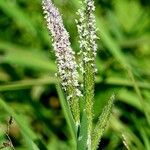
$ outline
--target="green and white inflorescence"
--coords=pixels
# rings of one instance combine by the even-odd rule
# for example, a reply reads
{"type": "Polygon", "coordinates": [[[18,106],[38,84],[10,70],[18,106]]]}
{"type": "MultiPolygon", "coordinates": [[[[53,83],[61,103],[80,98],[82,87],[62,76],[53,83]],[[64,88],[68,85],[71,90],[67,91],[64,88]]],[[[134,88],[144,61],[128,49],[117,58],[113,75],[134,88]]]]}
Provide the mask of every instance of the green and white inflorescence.
{"type": "Polygon", "coordinates": [[[80,50],[79,54],[81,54],[81,62],[80,69],[83,74],[84,86],[84,92],[85,106],[85,110],[87,114],[87,119],[88,125],[87,129],[88,134],[87,145],[88,149],[90,149],[92,140],[91,141],[93,126],[92,128],[93,120],[93,111],[94,97],[95,77],[95,73],[97,70],[95,66],[95,60],[97,52],[97,46],[96,42],[97,38],[96,33],[96,20],[94,14],[95,9],[94,2],[93,0],[83,0],[81,4],[82,7],[79,9],[77,13],[79,17],[80,18],[76,20],[79,37],[80,50]]]}
{"type": "Polygon", "coordinates": [[[93,126],[93,121],[94,115],[93,108],[94,100],[95,78],[95,74],[97,71],[95,64],[96,57],[97,51],[97,46],[96,42],[97,38],[96,33],[97,30],[96,25],[96,21],[94,13],[95,11],[94,0],[82,0],[81,4],[81,8],[79,9],[77,13],[79,17],[76,21],[79,35],[80,52],[79,53],[82,59],[78,66],[76,62],[75,58],[75,54],[71,47],[69,39],[69,35],[64,26],[62,18],[58,10],[54,5],[51,0],[43,0],[43,7],[45,18],[47,22],[47,26],[52,36],[58,71],[57,75],[60,79],[62,87],[66,94],[68,102],[70,106],[73,118],[74,118],[76,129],[75,133],[75,138],[77,145],[77,149],[90,150],[96,150],[101,139],[111,113],[114,100],[114,94],[109,100],[107,105],[102,112],[95,126],[93,126]],[[77,70],[79,67],[82,72],[83,82],[83,95],[80,89],[81,85],[79,85],[78,79],[79,75],[77,70]],[[82,103],[79,102],[82,96],[82,103]],[[79,103],[82,104],[80,108],[79,103]]]}
{"type": "Polygon", "coordinates": [[[64,26],[62,18],[58,10],[53,4],[51,1],[52,0],[43,0],[43,8],[45,16],[45,18],[47,22],[47,26],[52,36],[53,40],[53,46],[54,48],[57,61],[58,71],[58,76],[60,77],[62,86],[64,90],[67,94],[67,98],[68,100],[73,113],[73,115],[77,125],[79,125],[80,121],[79,107],[78,100],[82,95],[81,92],[78,87],[79,87],[78,78],[79,76],[77,70],[78,65],[77,64],[75,60],[75,54],[70,45],[69,36],[69,35],[64,26]]]}
{"type": "MultiPolygon", "coordinates": [[[[94,2],[93,0],[84,0],[81,4],[82,6],[78,11],[77,13],[80,19],[76,20],[78,32],[79,34],[79,41],[81,52],[80,50],[79,54],[82,54],[82,59],[83,63],[91,62],[92,67],[94,68],[95,72],[97,72],[97,70],[95,66],[95,59],[97,52],[97,46],[96,42],[97,38],[96,33],[97,30],[96,25],[96,21],[94,13],[95,9],[94,2]]],[[[81,66],[82,73],[86,72],[85,71],[82,67],[84,66],[81,66]]]]}

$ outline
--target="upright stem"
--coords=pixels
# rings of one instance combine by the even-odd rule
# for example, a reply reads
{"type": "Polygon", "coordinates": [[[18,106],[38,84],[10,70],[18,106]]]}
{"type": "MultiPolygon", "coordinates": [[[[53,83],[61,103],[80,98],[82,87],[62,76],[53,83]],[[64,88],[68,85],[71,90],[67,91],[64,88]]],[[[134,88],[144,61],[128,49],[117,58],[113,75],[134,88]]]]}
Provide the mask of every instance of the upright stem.
{"type": "Polygon", "coordinates": [[[93,110],[94,96],[95,78],[95,58],[97,46],[95,42],[96,38],[95,34],[96,36],[95,18],[93,14],[93,13],[95,9],[94,5],[94,1],[92,0],[85,0],[85,5],[86,23],[86,28],[88,32],[87,35],[87,42],[86,55],[87,63],[85,60],[84,64],[85,76],[84,74],[85,92],[86,108],[88,123],[88,137],[87,142],[88,150],[91,150],[91,138],[92,130],[93,114],[93,110]]]}
{"type": "Polygon", "coordinates": [[[95,70],[96,72],[95,65],[95,60],[97,48],[96,39],[97,39],[96,32],[96,26],[94,13],[95,9],[94,2],[93,0],[83,0],[82,3],[83,6],[79,9],[78,14],[80,17],[78,21],[77,19],[77,25],[80,41],[79,40],[81,50],[80,53],[82,54],[83,68],[81,71],[83,70],[84,85],[84,91],[85,105],[85,109],[87,117],[87,146],[88,150],[92,149],[91,148],[91,135],[92,131],[93,113],[94,94],[95,70]]]}
{"type": "Polygon", "coordinates": [[[85,89],[84,87],[85,94],[84,92],[85,97],[86,107],[85,105],[87,116],[87,120],[88,126],[87,128],[88,132],[88,136],[87,143],[88,149],[92,149],[90,148],[91,146],[91,135],[92,129],[93,113],[93,109],[94,93],[94,76],[93,69],[91,65],[91,63],[87,62],[89,63],[84,64],[85,72],[86,72],[84,76],[84,83],[85,89]]]}

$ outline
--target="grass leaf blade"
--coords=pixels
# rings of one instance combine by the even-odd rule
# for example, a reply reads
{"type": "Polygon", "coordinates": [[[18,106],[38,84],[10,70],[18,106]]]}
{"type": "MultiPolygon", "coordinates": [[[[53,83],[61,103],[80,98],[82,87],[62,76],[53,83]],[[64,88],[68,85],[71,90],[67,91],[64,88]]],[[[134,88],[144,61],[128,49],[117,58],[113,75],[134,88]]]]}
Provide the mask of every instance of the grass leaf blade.
{"type": "Polygon", "coordinates": [[[112,95],[109,101],[108,102],[108,103],[104,108],[101,115],[100,116],[98,121],[95,127],[92,136],[93,134],[92,139],[92,150],[96,150],[99,143],[102,137],[107,124],[111,113],[112,111],[113,106],[115,98],[115,97],[116,96],[112,95]]]}

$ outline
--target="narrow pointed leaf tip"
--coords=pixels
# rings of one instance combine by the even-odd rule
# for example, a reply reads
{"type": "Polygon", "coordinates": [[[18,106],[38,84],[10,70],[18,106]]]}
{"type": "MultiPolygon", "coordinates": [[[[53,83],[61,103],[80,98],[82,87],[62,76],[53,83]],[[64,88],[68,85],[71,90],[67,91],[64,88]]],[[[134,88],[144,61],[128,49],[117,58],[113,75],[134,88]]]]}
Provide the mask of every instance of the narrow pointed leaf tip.
{"type": "Polygon", "coordinates": [[[104,108],[95,127],[92,135],[92,150],[96,150],[97,149],[102,137],[104,133],[104,131],[106,127],[111,114],[115,98],[115,97],[114,93],[110,98],[107,104],[104,108]]]}

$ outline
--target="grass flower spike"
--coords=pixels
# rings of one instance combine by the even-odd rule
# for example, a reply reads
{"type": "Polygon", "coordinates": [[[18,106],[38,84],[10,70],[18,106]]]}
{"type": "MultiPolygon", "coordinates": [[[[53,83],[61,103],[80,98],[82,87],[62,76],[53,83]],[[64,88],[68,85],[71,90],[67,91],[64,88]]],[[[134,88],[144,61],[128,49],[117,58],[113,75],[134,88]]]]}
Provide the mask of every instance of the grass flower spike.
{"type": "Polygon", "coordinates": [[[77,21],[76,19],[79,36],[79,42],[81,50],[80,53],[82,56],[82,61],[83,67],[82,65],[84,84],[84,95],[86,104],[85,109],[87,114],[88,124],[88,138],[87,143],[88,147],[91,147],[91,137],[92,131],[93,111],[94,96],[95,76],[96,69],[95,64],[95,60],[97,48],[96,39],[97,39],[96,32],[96,23],[94,13],[95,9],[94,2],[93,0],[84,0],[82,3],[82,7],[78,10],[77,14],[79,15],[79,19],[77,21]]]}
{"type": "Polygon", "coordinates": [[[0,0],[0,150],[104,150],[150,150],[150,0],[32,0],[0,0]]]}
{"type": "Polygon", "coordinates": [[[69,35],[65,28],[64,27],[63,23],[62,18],[57,8],[52,4],[51,0],[43,0],[43,8],[45,16],[45,18],[47,22],[47,26],[53,38],[53,46],[54,48],[57,61],[58,69],[58,76],[60,77],[63,89],[65,90],[67,94],[67,98],[69,102],[76,124],[79,125],[80,121],[79,104],[79,102],[78,101],[80,96],[82,96],[81,91],[77,88],[79,87],[78,78],[79,74],[78,76],[77,68],[78,66],[75,60],[74,52],[73,51],[70,45],[69,36],[69,35]]]}
{"type": "Polygon", "coordinates": [[[96,64],[94,63],[97,51],[97,47],[96,40],[97,39],[96,32],[96,22],[94,14],[95,9],[94,2],[93,0],[84,0],[82,3],[82,7],[78,10],[77,14],[78,14],[80,18],[77,21],[76,19],[78,31],[80,40],[79,41],[80,46],[81,50],[80,52],[83,56],[83,60],[85,64],[86,63],[90,61],[93,61],[93,66],[96,64]]]}
{"type": "MultiPolygon", "coordinates": [[[[93,105],[94,103],[94,94],[95,84],[96,68],[95,62],[97,51],[97,46],[96,42],[97,38],[96,33],[96,20],[94,14],[95,8],[93,0],[83,0],[81,8],[80,8],[77,13],[80,18],[76,20],[79,37],[80,53],[82,60],[78,67],[75,58],[75,54],[71,47],[69,39],[69,35],[64,26],[62,18],[58,10],[54,5],[51,0],[43,0],[43,7],[45,18],[47,22],[47,26],[52,36],[53,40],[53,45],[55,52],[58,71],[57,75],[60,79],[62,87],[66,94],[66,98],[70,106],[72,115],[76,123],[71,126],[76,126],[76,129],[72,128],[75,131],[73,135],[77,150],[96,150],[103,134],[105,128],[111,112],[113,104],[114,96],[111,97],[110,100],[100,116],[95,126],[93,125],[94,113],[93,105]],[[79,75],[77,70],[79,66],[82,71],[83,85],[83,96],[80,90],[80,85],[78,79],[79,75]],[[78,101],[82,98],[81,103],[78,101]]],[[[69,107],[65,106],[63,109],[67,108],[67,111],[69,107]]],[[[72,117],[65,117],[67,119],[72,117]]],[[[66,103],[65,99],[63,102],[66,103]]]]}

